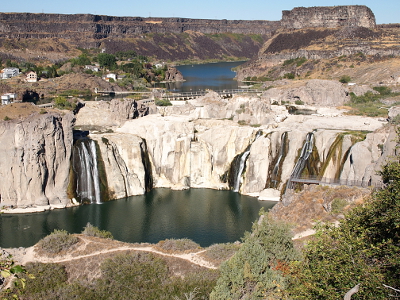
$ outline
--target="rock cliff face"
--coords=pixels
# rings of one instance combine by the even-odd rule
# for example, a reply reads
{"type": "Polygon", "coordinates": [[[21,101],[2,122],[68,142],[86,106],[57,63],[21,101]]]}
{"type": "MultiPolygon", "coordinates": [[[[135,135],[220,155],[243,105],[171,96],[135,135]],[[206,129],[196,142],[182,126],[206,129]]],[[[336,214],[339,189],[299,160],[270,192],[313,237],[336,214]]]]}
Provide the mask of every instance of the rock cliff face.
{"type": "MultiPolygon", "coordinates": [[[[91,134],[92,138],[98,142],[101,150],[110,187],[116,197],[144,193],[147,180],[145,174],[153,179],[153,187],[167,187],[175,189],[196,188],[234,189],[232,182],[239,182],[239,191],[244,194],[257,195],[270,188],[280,191],[284,188],[292,174],[307,136],[311,135],[313,145],[305,173],[343,182],[354,182],[366,184],[376,184],[380,180],[376,173],[386,156],[390,154],[395,145],[390,145],[392,133],[377,120],[369,118],[351,117],[343,117],[339,111],[327,113],[327,108],[316,108],[315,116],[290,115],[284,106],[271,105],[267,96],[237,96],[232,99],[222,99],[212,92],[200,99],[191,101],[184,105],[158,108],[161,114],[155,114],[125,122],[115,133],[101,135],[91,134]],[[242,174],[234,166],[248,150],[242,174]],[[259,122],[256,126],[239,126],[241,124],[259,122]],[[147,153],[148,165],[144,164],[143,153],[147,153]],[[365,139],[360,130],[370,130],[365,139]]],[[[321,87],[321,91],[315,91],[320,98],[329,99],[329,94],[325,97],[321,87]]],[[[317,82],[323,86],[327,84],[317,82]]]]}
{"type": "Polygon", "coordinates": [[[56,61],[68,58],[72,55],[76,55],[76,48],[102,48],[108,53],[114,53],[120,51],[134,50],[139,54],[164,60],[205,59],[223,59],[227,57],[251,57],[256,54],[267,36],[268,38],[279,26],[279,21],[267,21],[215,20],[176,18],[153,18],[104,16],[83,14],[70,15],[52,14],[8,13],[0,13],[0,58],[7,59],[24,60],[33,58],[38,59],[56,61]],[[12,49],[18,49],[18,51],[10,51],[10,44],[12,49]],[[37,39],[41,39],[41,43],[37,43],[37,39]]]}
{"type": "MultiPolygon", "coordinates": [[[[230,100],[219,98],[211,93],[195,103],[169,108],[161,114],[152,114],[142,118],[126,120],[114,133],[91,133],[89,137],[97,143],[97,159],[101,159],[110,197],[117,198],[144,193],[154,187],[167,187],[177,189],[196,188],[235,189],[244,194],[257,195],[271,188],[277,192],[282,191],[299,164],[300,153],[306,153],[309,157],[298,174],[315,175],[333,180],[371,184],[380,182],[376,172],[385,159],[393,153],[395,131],[373,118],[344,116],[337,110],[330,108],[316,108],[316,115],[290,115],[284,106],[270,105],[264,96],[237,96],[230,100]],[[361,130],[371,131],[365,137],[361,130]],[[242,126],[253,122],[259,122],[251,126],[242,126]],[[308,150],[302,150],[308,140],[308,150]]],[[[0,159],[0,175],[5,179],[0,182],[1,205],[26,206],[68,203],[66,192],[69,180],[73,116],[68,114],[62,117],[56,114],[36,115],[29,117],[23,121],[0,122],[0,147],[4,154],[0,159]]],[[[78,124],[81,118],[90,119],[89,114],[80,114],[89,107],[83,107],[78,115],[78,124]]],[[[110,114],[109,107],[98,106],[98,110],[105,110],[102,115],[110,114]]]]}
{"type": "Polygon", "coordinates": [[[32,115],[23,121],[8,121],[0,122],[0,150],[2,154],[0,158],[0,175],[2,179],[0,183],[0,205],[26,206],[33,205],[53,205],[57,204],[66,205],[69,201],[66,193],[69,179],[69,173],[71,150],[73,137],[72,132],[72,127],[74,119],[72,114],[60,115],[51,113],[42,115],[32,115]]]}
{"type": "Polygon", "coordinates": [[[279,26],[279,21],[261,21],[227,20],[193,19],[183,18],[153,18],[131,17],[120,17],[99,15],[83,14],[68,15],[64,14],[3,13],[0,13],[0,30],[2,37],[15,38],[48,38],[52,37],[65,38],[74,38],[78,34],[84,34],[99,39],[113,37],[129,37],[149,33],[182,33],[189,30],[206,34],[210,34],[230,32],[244,34],[267,34],[272,30],[279,26]]]}
{"type": "Polygon", "coordinates": [[[367,7],[360,5],[352,5],[350,6],[318,7],[297,7],[289,11],[283,11],[282,14],[281,26],[285,28],[297,29],[309,27],[321,27],[325,28],[348,27],[360,27],[373,28],[376,26],[374,13],[367,7]]]}
{"type": "Polygon", "coordinates": [[[300,101],[306,104],[316,106],[340,106],[349,101],[350,97],[348,92],[340,82],[316,79],[307,81],[304,86],[289,88],[282,87],[280,88],[272,88],[264,92],[263,96],[271,102],[283,103],[288,102],[293,103],[297,101],[300,101]]]}

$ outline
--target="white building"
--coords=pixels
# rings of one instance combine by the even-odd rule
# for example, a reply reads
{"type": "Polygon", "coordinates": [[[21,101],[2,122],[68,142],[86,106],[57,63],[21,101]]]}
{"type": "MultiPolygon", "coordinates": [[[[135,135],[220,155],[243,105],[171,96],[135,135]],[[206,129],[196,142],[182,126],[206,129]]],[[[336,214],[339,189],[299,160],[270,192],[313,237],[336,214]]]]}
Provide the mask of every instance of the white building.
{"type": "Polygon", "coordinates": [[[94,72],[99,72],[99,67],[97,66],[89,65],[85,65],[85,69],[92,70],[94,72]]]}
{"type": "Polygon", "coordinates": [[[16,99],[17,95],[16,93],[8,93],[1,96],[1,101],[2,105],[6,105],[11,103],[16,99]]]}
{"type": "Polygon", "coordinates": [[[15,76],[19,75],[19,69],[17,68],[12,67],[10,68],[5,68],[1,71],[0,75],[1,79],[8,79],[15,76]]]}
{"type": "Polygon", "coordinates": [[[104,80],[109,81],[111,79],[113,79],[115,82],[117,79],[117,74],[111,73],[108,74],[102,77],[104,80]]]}
{"type": "Polygon", "coordinates": [[[24,79],[28,82],[37,82],[37,76],[36,72],[32,71],[28,72],[26,75],[26,79],[24,79]]]}

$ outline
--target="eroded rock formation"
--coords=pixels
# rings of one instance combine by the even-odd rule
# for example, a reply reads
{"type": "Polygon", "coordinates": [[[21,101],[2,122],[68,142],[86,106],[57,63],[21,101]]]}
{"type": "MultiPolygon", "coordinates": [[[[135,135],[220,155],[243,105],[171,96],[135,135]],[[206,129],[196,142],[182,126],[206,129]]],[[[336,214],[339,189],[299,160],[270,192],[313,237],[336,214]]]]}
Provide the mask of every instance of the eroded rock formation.
{"type": "Polygon", "coordinates": [[[69,178],[69,172],[72,142],[73,141],[72,128],[74,118],[72,114],[62,115],[50,113],[39,115],[32,115],[22,121],[8,121],[0,122],[0,150],[2,154],[0,158],[0,175],[2,179],[0,183],[0,205],[13,206],[48,205],[65,205],[70,202],[66,194],[69,178]]]}
{"type": "Polygon", "coordinates": [[[263,96],[271,102],[283,103],[300,101],[306,104],[316,106],[340,106],[349,101],[350,99],[349,93],[341,83],[336,81],[313,79],[308,81],[303,85],[299,87],[288,88],[284,87],[278,88],[272,88],[264,92],[263,96]]]}

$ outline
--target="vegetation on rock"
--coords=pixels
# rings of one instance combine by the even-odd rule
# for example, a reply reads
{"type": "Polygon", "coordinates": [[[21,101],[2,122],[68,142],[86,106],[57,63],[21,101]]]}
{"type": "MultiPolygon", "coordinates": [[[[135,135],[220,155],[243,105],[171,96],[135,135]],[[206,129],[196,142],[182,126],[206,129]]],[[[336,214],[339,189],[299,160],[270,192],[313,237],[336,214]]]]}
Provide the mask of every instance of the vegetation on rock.
{"type": "Polygon", "coordinates": [[[261,216],[259,221],[253,224],[252,233],[246,233],[241,247],[237,253],[229,260],[221,265],[221,274],[218,280],[215,288],[211,294],[209,299],[254,299],[259,298],[282,299],[286,297],[286,289],[289,282],[287,277],[285,277],[289,269],[290,262],[299,259],[299,254],[294,248],[291,238],[289,227],[283,223],[275,221],[262,211],[261,216]]]}
{"type": "Polygon", "coordinates": [[[109,239],[113,239],[113,236],[111,232],[105,230],[101,230],[95,226],[94,226],[88,222],[83,231],[82,232],[83,235],[97,237],[109,239]]]}
{"type": "Polygon", "coordinates": [[[39,242],[37,245],[39,248],[49,253],[56,254],[69,249],[74,245],[79,242],[79,238],[73,235],[71,235],[65,230],[59,230],[55,229],[52,233],[41,240],[39,242]]]}

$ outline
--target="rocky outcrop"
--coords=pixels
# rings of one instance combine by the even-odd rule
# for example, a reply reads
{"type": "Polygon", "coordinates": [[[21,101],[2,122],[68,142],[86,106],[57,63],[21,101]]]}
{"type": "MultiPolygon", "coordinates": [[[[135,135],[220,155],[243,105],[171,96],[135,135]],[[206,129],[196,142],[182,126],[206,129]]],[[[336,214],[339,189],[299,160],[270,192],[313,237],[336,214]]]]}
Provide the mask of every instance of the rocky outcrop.
{"type": "Polygon", "coordinates": [[[184,81],[184,79],[182,73],[174,67],[168,67],[168,68],[165,74],[165,81],[169,82],[184,81]]]}
{"type": "Polygon", "coordinates": [[[85,108],[80,111],[76,121],[76,126],[91,126],[94,124],[99,127],[112,127],[122,125],[127,120],[141,117],[155,111],[155,109],[146,105],[142,108],[142,101],[137,101],[127,98],[120,98],[118,99],[114,99],[110,101],[88,101],[84,102],[85,108]]]}
{"type": "Polygon", "coordinates": [[[284,87],[270,89],[263,93],[263,97],[273,103],[295,103],[296,101],[300,101],[306,104],[316,106],[340,106],[349,101],[350,99],[348,92],[340,82],[335,81],[314,79],[316,80],[308,80],[303,86],[297,87],[284,87]]]}
{"type": "Polygon", "coordinates": [[[39,115],[32,115],[22,121],[8,121],[0,122],[0,150],[2,154],[0,158],[0,193],[1,197],[0,205],[11,206],[52,205],[65,205],[70,202],[66,193],[68,184],[71,152],[73,138],[72,129],[74,118],[72,114],[62,115],[50,113],[39,115]]]}
{"type": "Polygon", "coordinates": [[[143,161],[146,160],[144,156],[147,151],[146,142],[137,136],[126,134],[92,134],[92,139],[96,141],[99,147],[106,172],[106,179],[107,179],[109,195],[111,199],[116,199],[136,195],[140,195],[145,193],[147,189],[146,175],[146,166],[143,161]]]}
{"type": "Polygon", "coordinates": [[[210,91],[205,96],[192,100],[187,101],[188,105],[181,106],[159,107],[158,112],[165,116],[172,115],[178,115],[183,114],[188,116],[192,119],[229,119],[243,124],[254,125],[265,125],[270,123],[273,119],[271,112],[271,102],[265,97],[260,97],[256,95],[252,96],[235,95],[231,98],[223,99],[216,92],[210,91]]]}
{"type": "Polygon", "coordinates": [[[367,7],[362,5],[350,5],[348,6],[320,7],[297,7],[289,11],[283,11],[282,14],[281,26],[285,28],[297,29],[309,27],[322,27],[326,28],[345,27],[360,27],[373,28],[376,26],[374,13],[367,7]]]}

